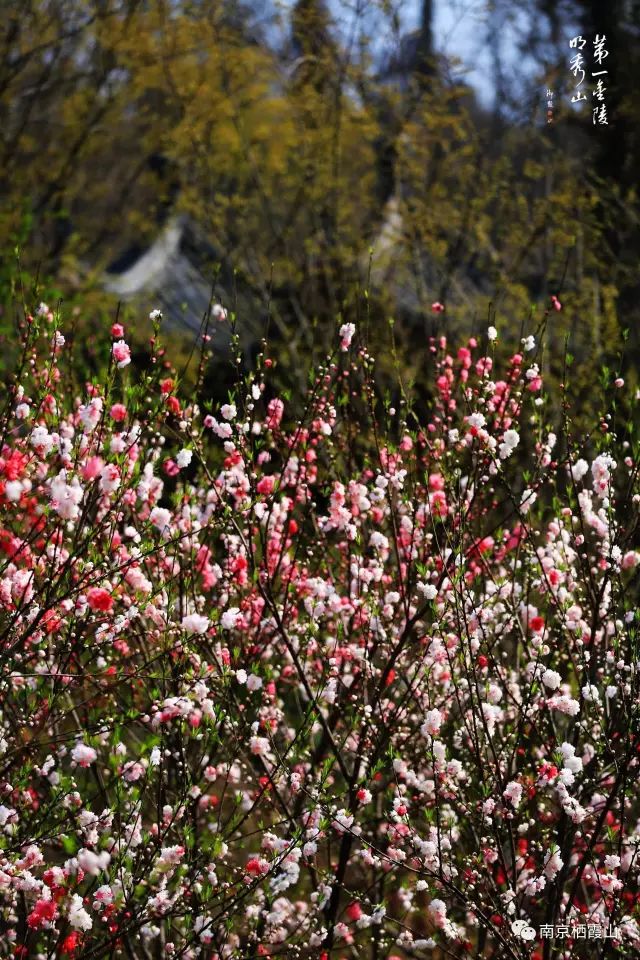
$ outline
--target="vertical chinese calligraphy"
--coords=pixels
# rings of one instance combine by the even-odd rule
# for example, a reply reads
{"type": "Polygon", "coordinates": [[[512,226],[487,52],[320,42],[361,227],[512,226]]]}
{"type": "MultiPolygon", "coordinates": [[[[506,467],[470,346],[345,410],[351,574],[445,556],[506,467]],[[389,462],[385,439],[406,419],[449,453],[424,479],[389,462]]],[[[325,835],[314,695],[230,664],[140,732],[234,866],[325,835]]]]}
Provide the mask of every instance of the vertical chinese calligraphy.
{"type": "Polygon", "coordinates": [[[553,123],[553,101],[554,91],[550,88],[546,88],[546,108],[547,106],[546,114],[547,124],[553,123]]]}
{"type": "MultiPolygon", "coordinates": [[[[604,95],[606,91],[602,77],[608,75],[608,70],[601,69],[592,73],[592,78],[598,78],[593,89],[592,93],[596,103],[593,109],[593,123],[600,125],[608,125],[606,103],[604,95]]],[[[601,68],[603,60],[609,56],[609,53],[605,46],[606,40],[606,35],[601,36],[596,34],[593,44],[594,48],[593,59],[596,64],[601,68]]]]}
{"type": "MultiPolygon", "coordinates": [[[[592,44],[593,48],[593,61],[591,65],[590,75],[594,83],[591,93],[593,100],[592,116],[594,125],[608,125],[608,119],[605,95],[607,88],[605,78],[609,71],[603,68],[603,61],[610,55],[606,45],[606,35],[596,34],[592,44]]],[[[576,50],[570,61],[570,69],[576,81],[573,94],[571,98],[571,103],[577,103],[588,100],[587,93],[582,89],[589,66],[582,52],[587,45],[587,41],[581,34],[570,39],[569,45],[572,50],[576,50]]]]}
{"type": "Polygon", "coordinates": [[[570,40],[569,45],[571,49],[577,49],[578,51],[571,59],[570,64],[570,68],[573,75],[577,82],[575,86],[575,92],[571,99],[572,104],[583,100],[587,101],[587,95],[579,90],[585,80],[586,72],[584,68],[585,62],[584,56],[581,52],[586,45],[586,40],[581,36],[576,36],[570,40]]]}

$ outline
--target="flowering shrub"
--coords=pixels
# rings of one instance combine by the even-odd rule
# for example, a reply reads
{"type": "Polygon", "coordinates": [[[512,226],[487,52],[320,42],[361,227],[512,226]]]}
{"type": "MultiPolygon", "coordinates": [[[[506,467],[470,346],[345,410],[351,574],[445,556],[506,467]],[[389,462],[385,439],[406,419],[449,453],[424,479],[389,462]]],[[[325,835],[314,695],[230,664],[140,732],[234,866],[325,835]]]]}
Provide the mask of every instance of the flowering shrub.
{"type": "Polygon", "coordinates": [[[136,379],[122,325],[114,324],[107,381],[88,383],[77,398],[65,385],[65,337],[46,308],[23,326],[23,354],[0,421],[0,595],[2,642],[0,767],[0,889],[2,957],[337,957],[523,957],[637,955],[640,943],[637,909],[640,832],[637,579],[638,482],[636,441],[605,418],[583,443],[572,436],[568,410],[551,431],[534,337],[498,371],[488,354],[473,340],[451,355],[444,338],[424,348],[434,371],[435,399],[427,417],[381,405],[374,392],[374,364],[351,324],[341,327],[334,353],[312,379],[301,418],[291,419],[285,398],[271,395],[265,356],[220,410],[202,411],[155,362],[136,379]],[[560,945],[540,930],[560,924],[566,932],[560,945]]]}

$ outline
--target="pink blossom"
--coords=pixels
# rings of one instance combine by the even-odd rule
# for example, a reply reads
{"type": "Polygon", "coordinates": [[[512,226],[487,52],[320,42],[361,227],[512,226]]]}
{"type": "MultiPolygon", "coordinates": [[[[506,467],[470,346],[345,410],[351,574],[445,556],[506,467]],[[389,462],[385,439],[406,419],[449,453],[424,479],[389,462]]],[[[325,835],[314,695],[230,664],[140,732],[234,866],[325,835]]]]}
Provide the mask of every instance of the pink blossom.
{"type": "Polygon", "coordinates": [[[284,402],[278,398],[273,398],[269,403],[267,409],[268,416],[266,422],[267,427],[271,430],[276,429],[280,424],[282,419],[284,408],[284,402]]]}
{"type": "Polygon", "coordinates": [[[189,632],[200,634],[206,633],[209,627],[210,622],[208,618],[197,613],[193,613],[183,617],[181,623],[183,629],[189,632]]]}
{"type": "Polygon", "coordinates": [[[503,793],[504,799],[516,810],[522,800],[523,788],[521,784],[515,781],[511,781],[507,786],[503,793]]]}
{"type": "Polygon", "coordinates": [[[81,767],[89,767],[97,758],[97,753],[95,749],[82,743],[77,743],[71,751],[71,755],[74,761],[81,767]]]}
{"type": "Polygon", "coordinates": [[[112,348],[112,352],[118,368],[122,368],[128,365],[131,361],[131,354],[130,349],[126,342],[122,339],[114,343],[112,348]]]}
{"type": "Polygon", "coordinates": [[[349,348],[356,329],[353,323],[342,324],[340,329],[341,347],[341,351],[347,351],[349,348]]]}

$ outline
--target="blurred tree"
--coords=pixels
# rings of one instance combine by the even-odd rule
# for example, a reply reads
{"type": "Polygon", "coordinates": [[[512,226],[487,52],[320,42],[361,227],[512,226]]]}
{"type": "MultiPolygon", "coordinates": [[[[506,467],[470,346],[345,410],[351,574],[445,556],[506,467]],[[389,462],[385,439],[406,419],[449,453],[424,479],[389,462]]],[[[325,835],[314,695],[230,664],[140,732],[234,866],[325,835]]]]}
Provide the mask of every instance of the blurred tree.
{"type": "Polygon", "coordinates": [[[398,318],[393,336],[407,380],[420,378],[418,347],[435,327],[429,306],[436,299],[446,304],[446,323],[481,330],[491,308],[514,323],[528,323],[532,303],[565,292],[568,305],[553,321],[559,354],[566,333],[573,331],[577,358],[604,347],[637,317],[637,199],[635,164],[639,117],[633,95],[637,82],[638,4],[558,3],[536,0],[533,9],[517,0],[487,1],[487,24],[495,36],[501,18],[519,27],[523,47],[540,59],[528,93],[499,45],[493,47],[499,109],[486,112],[435,49],[433,2],[423,0],[414,34],[402,35],[400,9],[383,0],[330,6],[322,0],[298,0],[285,16],[267,6],[222,0],[24,0],[9,5],[0,25],[0,188],[0,241],[7,250],[20,242],[26,267],[53,275],[64,290],[97,288],[105,266],[129,264],[152,243],[169,217],[185,216],[204,240],[199,253],[208,283],[222,266],[227,295],[260,322],[245,322],[246,336],[257,341],[267,321],[279,332],[292,375],[302,375],[304,354],[322,346],[337,318],[363,320],[362,290],[369,285],[366,311],[375,337],[388,344],[388,317],[398,318]],[[598,128],[568,105],[568,29],[574,29],[576,8],[583,17],[582,30],[611,35],[610,130],[598,128]],[[555,124],[546,125],[544,89],[552,81],[557,91],[555,124]]]}

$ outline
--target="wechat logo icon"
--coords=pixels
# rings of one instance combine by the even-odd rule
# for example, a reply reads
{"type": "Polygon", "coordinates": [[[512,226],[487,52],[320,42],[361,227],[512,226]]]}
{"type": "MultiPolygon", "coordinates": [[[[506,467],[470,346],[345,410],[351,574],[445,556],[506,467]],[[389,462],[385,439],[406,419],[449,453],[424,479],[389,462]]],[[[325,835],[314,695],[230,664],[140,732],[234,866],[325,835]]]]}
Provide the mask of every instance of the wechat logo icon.
{"type": "Polygon", "coordinates": [[[534,940],[536,936],[535,929],[529,925],[526,920],[519,919],[512,922],[511,927],[511,931],[522,940],[529,941],[534,940]]]}

